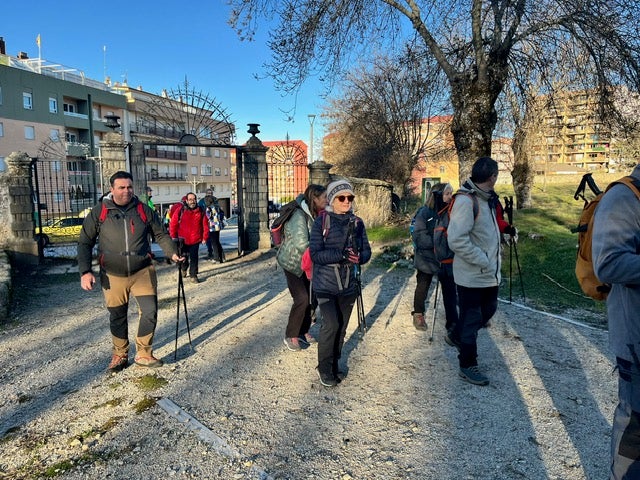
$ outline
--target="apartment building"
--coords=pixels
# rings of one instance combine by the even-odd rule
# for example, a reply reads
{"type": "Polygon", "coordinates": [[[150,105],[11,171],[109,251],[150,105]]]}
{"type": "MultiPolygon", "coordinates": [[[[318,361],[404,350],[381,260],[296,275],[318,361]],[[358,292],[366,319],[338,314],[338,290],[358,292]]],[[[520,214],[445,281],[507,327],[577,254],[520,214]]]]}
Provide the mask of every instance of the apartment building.
{"type": "Polygon", "coordinates": [[[552,173],[560,171],[592,171],[608,169],[611,162],[611,151],[612,134],[606,124],[599,119],[597,96],[586,91],[557,92],[552,98],[548,96],[540,96],[536,106],[535,122],[528,129],[528,142],[531,157],[537,173],[552,173]]]}
{"type": "Polygon", "coordinates": [[[32,158],[36,157],[53,159],[52,167],[59,172],[62,180],[52,185],[45,182],[45,172],[41,172],[41,184],[47,188],[48,197],[42,208],[55,214],[78,212],[95,203],[101,193],[97,188],[98,167],[94,159],[101,141],[110,130],[106,125],[105,115],[122,115],[126,105],[126,97],[110,91],[106,85],[86,78],[81,72],[37,59],[30,59],[24,52],[15,57],[6,55],[3,42],[0,37],[0,163],[13,152],[24,152],[32,158]]]}
{"type": "Polygon", "coordinates": [[[9,153],[21,151],[33,157],[54,159],[52,164],[57,177],[64,179],[51,186],[43,177],[41,184],[54,191],[43,208],[54,216],[73,215],[94,204],[108,187],[106,178],[102,178],[103,164],[109,163],[105,156],[106,145],[113,144],[114,135],[126,153],[122,167],[132,170],[139,194],[145,184],[153,188],[153,199],[160,213],[192,190],[201,198],[207,189],[211,188],[228,214],[234,201],[231,165],[235,158],[234,136],[235,128],[214,99],[185,85],[176,91],[164,91],[158,95],[128,85],[88,79],[82,71],[38,59],[32,59],[21,51],[16,57],[7,55],[4,39],[0,38],[0,169],[9,153]],[[142,148],[140,158],[132,159],[132,144],[142,148]]]}

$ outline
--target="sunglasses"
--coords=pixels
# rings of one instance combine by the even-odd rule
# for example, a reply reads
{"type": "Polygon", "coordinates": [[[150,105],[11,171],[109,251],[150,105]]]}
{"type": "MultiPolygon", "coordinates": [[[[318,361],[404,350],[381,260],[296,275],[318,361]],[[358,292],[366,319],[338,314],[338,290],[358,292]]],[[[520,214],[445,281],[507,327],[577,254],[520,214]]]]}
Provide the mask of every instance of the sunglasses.
{"type": "Polygon", "coordinates": [[[340,195],[336,197],[337,200],[342,203],[343,202],[346,200],[349,202],[353,202],[355,197],[352,195],[340,195]]]}

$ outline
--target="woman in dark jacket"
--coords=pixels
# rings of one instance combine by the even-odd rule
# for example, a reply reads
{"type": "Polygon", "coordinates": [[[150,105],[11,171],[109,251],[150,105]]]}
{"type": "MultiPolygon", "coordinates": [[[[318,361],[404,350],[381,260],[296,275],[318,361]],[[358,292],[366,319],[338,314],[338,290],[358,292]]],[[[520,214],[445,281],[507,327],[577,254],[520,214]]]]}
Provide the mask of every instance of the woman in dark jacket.
{"type": "Polygon", "coordinates": [[[413,324],[417,330],[428,330],[424,317],[425,311],[425,304],[434,274],[437,274],[440,283],[446,318],[446,328],[448,332],[458,320],[456,288],[450,263],[439,263],[435,256],[434,250],[433,231],[439,215],[445,215],[454,190],[450,184],[437,183],[431,189],[424,206],[419,209],[415,216],[414,228],[412,235],[415,247],[414,264],[417,270],[414,297],[413,324]]]}
{"type": "Polygon", "coordinates": [[[325,212],[316,219],[312,227],[309,246],[311,258],[313,262],[313,287],[322,315],[322,321],[318,342],[318,364],[317,368],[321,383],[329,388],[336,385],[341,381],[338,365],[350,316],[359,291],[356,274],[361,265],[367,263],[371,257],[371,251],[363,221],[352,213],[354,195],[352,186],[345,180],[331,182],[327,188],[328,205],[325,212]]]}

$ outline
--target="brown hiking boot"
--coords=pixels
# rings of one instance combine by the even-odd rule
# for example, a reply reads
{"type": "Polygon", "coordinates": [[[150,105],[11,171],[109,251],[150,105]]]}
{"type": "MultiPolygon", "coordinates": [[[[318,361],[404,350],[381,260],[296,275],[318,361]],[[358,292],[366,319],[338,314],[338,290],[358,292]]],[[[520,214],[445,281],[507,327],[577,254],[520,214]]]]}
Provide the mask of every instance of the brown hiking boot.
{"type": "Polygon", "coordinates": [[[163,361],[152,356],[136,356],[135,361],[136,365],[145,367],[154,368],[158,368],[163,366],[163,361]]]}
{"type": "Polygon", "coordinates": [[[413,315],[413,323],[414,327],[418,330],[425,331],[427,330],[427,325],[424,318],[424,314],[422,313],[414,312],[413,315]]]}
{"type": "Polygon", "coordinates": [[[128,367],[128,357],[126,354],[122,356],[113,354],[111,361],[108,367],[108,370],[115,373],[122,371],[124,368],[128,367]]]}

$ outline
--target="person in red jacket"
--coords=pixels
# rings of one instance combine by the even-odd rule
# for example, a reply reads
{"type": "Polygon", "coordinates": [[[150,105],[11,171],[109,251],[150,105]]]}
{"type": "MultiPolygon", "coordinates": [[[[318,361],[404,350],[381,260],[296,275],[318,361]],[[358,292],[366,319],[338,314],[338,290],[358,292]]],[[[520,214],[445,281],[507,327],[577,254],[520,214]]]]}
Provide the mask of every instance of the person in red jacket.
{"type": "Polygon", "coordinates": [[[185,256],[185,260],[181,266],[183,275],[190,277],[192,283],[198,283],[198,266],[199,248],[200,244],[206,244],[209,235],[208,220],[203,209],[198,206],[196,194],[191,192],[186,195],[186,203],[183,207],[172,212],[170,221],[169,230],[170,236],[182,245],[181,253],[185,256]]]}

